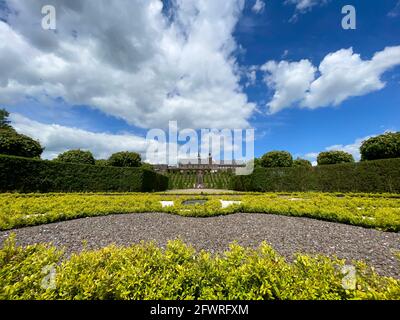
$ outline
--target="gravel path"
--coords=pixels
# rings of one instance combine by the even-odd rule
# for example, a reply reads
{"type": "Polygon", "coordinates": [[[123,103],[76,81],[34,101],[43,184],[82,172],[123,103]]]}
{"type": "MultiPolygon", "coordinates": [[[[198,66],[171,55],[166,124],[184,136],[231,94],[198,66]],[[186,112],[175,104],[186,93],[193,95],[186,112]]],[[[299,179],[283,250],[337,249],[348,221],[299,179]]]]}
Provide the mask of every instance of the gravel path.
{"type": "MultiPolygon", "coordinates": [[[[148,241],[154,240],[163,247],[169,239],[175,239],[179,237],[199,249],[205,249],[215,253],[227,249],[229,244],[235,240],[243,246],[257,247],[264,240],[271,244],[276,250],[290,260],[295,252],[310,253],[319,253],[327,255],[333,255],[350,260],[363,260],[375,267],[380,274],[392,276],[400,279],[400,266],[393,252],[400,252],[400,234],[385,232],[359,227],[304,218],[262,214],[249,214],[243,213],[207,218],[190,218],[160,213],[131,214],[115,215],[80,219],[44,225],[13,230],[17,238],[17,243],[24,245],[43,242],[50,242],[59,247],[65,246],[68,253],[80,251],[83,247],[82,242],[86,239],[88,248],[93,249],[102,247],[114,243],[118,245],[129,245],[143,240],[148,241]]],[[[11,231],[0,232],[0,244],[8,237],[11,231]]]]}

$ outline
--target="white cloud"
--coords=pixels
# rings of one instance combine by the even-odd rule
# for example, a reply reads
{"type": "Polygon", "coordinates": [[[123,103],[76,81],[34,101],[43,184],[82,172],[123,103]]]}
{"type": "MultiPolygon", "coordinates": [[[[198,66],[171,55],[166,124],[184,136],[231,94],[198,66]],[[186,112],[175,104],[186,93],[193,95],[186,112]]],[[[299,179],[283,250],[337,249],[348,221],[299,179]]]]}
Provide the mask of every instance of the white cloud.
{"type": "Polygon", "coordinates": [[[0,20],[0,104],[15,104],[29,96],[38,99],[44,96],[55,98],[62,97],[70,104],[87,105],[124,120],[133,125],[144,128],[165,127],[169,120],[177,120],[180,126],[196,128],[207,127],[245,127],[256,106],[249,102],[239,83],[240,77],[234,53],[238,47],[232,35],[244,5],[242,0],[226,1],[209,1],[179,0],[173,1],[172,15],[168,17],[162,12],[163,6],[161,0],[109,1],[88,0],[84,1],[58,0],[53,2],[57,10],[57,33],[43,30],[40,25],[42,4],[47,4],[46,0],[28,1],[7,0],[6,5],[13,10],[7,17],[7,23],[0,20]]]}
{"type": "Polygon", "coordinates": [[[265,78],[266,84],[275,91],[274,95],[271,101],[268,103],[269,113],[275,113],[285,108],[302,99],[309,88],[311,82],[314,81],[316,69],[308,60],[302,60],[298,62],[292,62],[282,61],[278,63],[274,61],[269,61],[260,68],[266,73],[265,78]]]}
{"type": "Polygon", "coordinates": [[[253,6],[252,9],[252,11],[258,14],[258,13],[262,13],[265,9],[265,2],[261,0],[256,0],[256,1],[253,6]]]}
{"type": "MultiPolygon", "coordinates": [[[[360,152],[360,148],[363,142],[364,141],[372,137],[377,136],[375,135],[371,135],[361,138],[357,138],[353,143],[345,145],[344,144],[340,144],[329,146],[324,149],[324,151],[343,151],[348,153],[352,155],[356,161],[359,161],[361,158],[360,152]]],[[[319,153],[317,152],[312,152],[308,153],[303,156],[304,158],[310,160],[315,166],[317,163],[317,158],[319,153]]]]}
{"type": "Polygon", "coordinates": [[[143,154],[147,151],[148,143],[144,138],[137,136],[125,134],[118,134],[96,133],[76,128],[63,126],[55,124],[44,124],[27,118],[18,114],[11,114],[10,119],[14,128],[20,133],[27,135],[39,141],[46,148],[42,156],[44,159],[53,159],[60,153],[72,149],[90,150],[97,159],[108,158],[112,153],[122,151],[134,151],[143,154]]]}
{"type": "Polygon", "coordinates": [[[296,10],[303,12],[309,10],[313,7],[317,5],[327,4],[326,3],[330,0],[286,0],[285,4],[286,3],[288,4],[292,4],[296,6],[296,10]]]}
{"type": "Polygon", "coordinates": [[[340,144],[327,147],[325,151],[343,151],[348,153],[352,155],[357,161],[361,159],[360,150],[361,144],[366,140],[370,138],[372,136],[367,136],[367,137],[356,139],[355,142],[347,145],[340,144]]]}
{"type": "MultiPolygon", "coordinates": [[[[129,134],[121,134],[97,133],[77,128],[64,126],[56,124],[47,124],[32,120],[26,117],[16,113],[11,113],[10,118],[13,127],[20,133],[27,135],[40,142],[46,148],[41,158],[48,159],[54,159],[59,154],[68,150],[78,149],[91,151],[96,159],[107,159],[111,154],[121,151],[133,151],[141,154],[143,160],[152,163],[163,163],[176,164],[177,159],[171,154],[171,158],[168,158],[168,151],[171,146],[171,152],[175,148],[177,148],[178,159],[196,158],[198,152],[201,152],[202,157],[206,158],[209,152],[212,152],[214,159],[222,159],[229,160],[234,158],[239,159],[238,157],[233,157],[234,152],[240,152],[243,144],[235,144],[233,130],[217,130],[205,132],[202,136],[198,131],[190,130],[193,134],[190,141],[185,139],[187,131],[183,130],[179,132],[179,146],[175,141],[169,140],[168,132],[165,132],[165,141],[148,140],[140,136],[129,134]],[[221,152],[226,156],[221,158],[221,152]],[[225,145],[223,141],[228,142],[225,145]]],[[[247,135],[244,139],[246,143],[253,143],[253,141],[249,141],[247,135]]]]}
{"type": "Polygon", "coordinates": [[[400,64],[400,46],[388,47],[381,51],[374,54],[371,60],[362,60],[359,54],[354,53],[352,48],[344,49],[328,54],[319,65],[318,69],[314,68],[309,60],[302,60],[299,62],[291,62],[283,61],[279,62],[271,61],[267,62],[261,69],[266,72],[267,85],[275,91],[274,98],[268,103],[269,113],[274,113],[286,108],[290,107],[297,103],[300,107],[313,109],[321,107],[333,106],[337,106],[350,97],[361,96],[374,91],[380,90],[385,87],[385,83],[381,78],[384,73],[394,67],[400,64]],[[315,79],[315,71],[319,71],[319,77],[315,79]]]}

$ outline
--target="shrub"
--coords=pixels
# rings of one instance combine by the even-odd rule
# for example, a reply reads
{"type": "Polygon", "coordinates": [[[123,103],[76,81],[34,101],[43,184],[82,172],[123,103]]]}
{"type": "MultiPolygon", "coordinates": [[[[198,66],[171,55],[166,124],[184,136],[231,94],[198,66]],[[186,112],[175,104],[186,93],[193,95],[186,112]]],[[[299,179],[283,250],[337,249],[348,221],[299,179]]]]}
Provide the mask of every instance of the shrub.
{"type": "Polygon", "coordinates": [[[97,159],[99,160],[95,160],[95,165],[98,166],[103,166],[101,167],[109,166],[108,160],[102,159],[97,159]]]}
{"type": "Polygon", "coordinates": [[[147,163],[142,163],[141,166],[142,169],[145,169],[150,171],[154,171],[154,168],[151,164],[147,163]]]}
{"type": "Polygon", "coordinates": [[[329,151],[325,152],[322,152],[318,155],[317,160],[318,165],[328,165],[346,163],[351,163],[355,162],[353,157],[351,154],[341,151],[329,151]]]}
{"type": "Polygon", "coordinates": [[[139,167],[141,164],[141,155],[135,152],[117,152],[119,153],[114,153],[109,159],[108,161],[110,166],[119,167],[139,167]]]}
{"type": "Polygon", "coordinates": [[[233,189],[241,191],[259,191],[263,192],[268,191],[274,192],[305,191],[340,192],[385,192],[400,193],[400,159],[385,159],[383,160],[367,161],[356,163],[347,163],[325,166],[320,166],[309,168],[300,167],[284,168],[265,168],[255,169],[251,175],[247,176],[233,176],[233,189]]]}
{"type": "MultiPolygon", "coordinates": [[[[311,218],[372,228],[387,231],[400,232],[400,217],[398,211],[400,204],[400,195],[392,194],[341,194],[340,198],[334,193],[297,192],[283,195],[274,193],[270,194],[266,193],[262,194],[210,195],[205,196],[183,195],[178,197],[174,195],[161,194],[103,193],[92,193],[24,194],[12,193],[0,194],[0,230],[7,230],[22,227],[43,224],[86,217],[101,216],[112,214],[129,214],[143,212],[162,212],[189,217],[210,217],[231,214],[239,212],[272,214],[311,218]],[[208,199],[206,203],[201,205],[187,206],[183,202],[194,199],[208,199]],[[221,205],[220,199],[241,201],[224,209],[221,205]],[[162,207],[159,201],[163,200],[174,200],[174,205],[170,207],[162,207]],[[363,208],[355,211],[356,207],[363,208]]],[[[152,181],[163,176],[150,177],[147,181],[152,181]]]]}
{"type": "Polygon", "coordinates": [[[58,155],[58,157],[54,160],[61,162],[69,163],[84,164],[93,165],[95,164],[95,160],[91,152],[89,151],[78,150],[80,149],[76,150],[70,150],[58,155]]]}
{"type": "Polygon", "coordinates": [[[258,168],[262,167],[261,160],[260,158],[254,158],[254,168],[258,168]]]}
{"type": "Polygon", "coordinates": [[[39,158],[42,153],[44,149],[39,142],[34,140],[28,136],[17,133],[13,128],[4,127],[4,123],[0,131],[0,154],[9,155],[20,156],[30,158],[39,158]]]}
{"type": "Polygon", "coordinates": [[[8,156],[0,156],[0,192],[11,192],[15,191],[24,192],[88,192],[117,191],[119,192],[128,191],[142,191],[165,190],[169,179],[154,172],[150,172],[139,168],[125,168],[107,167],[50,161],[36,160],[18,157],[8,156]]]}
{"type": "Polygon", "coordinates": [[[373,137],[363,142],[360,148],[361,158],[362,161],[367,160],[372,160],[394,158],[400,158],[400,131],[395,133],[388,133],[375,137],[373,137]]]}
{"type": "Polygon", "coordinates": [[[261,159],[261,166],[264,167],[268,168],[283,167],[291,167],[293,164],[293,159],[290,153],[285,151],[272,151],[263,155],[261,159]]]}
{"type": "Polygon", "coordinates": [[[197,251],[180,241],[170,241],[164,250],[154,244],[145,243],[124,247],[111,246],[95,251],[85,251],[63,259],[63,252],[48,245],[35,245],[24,248],[16,246],[13,239],[8,239],[0,250],[0,274],[4,275],[0,280],[0,299],[49,300],[219,300],[309,300],[334,300],[381,299],[398,300],[400,296],[400,280],[381,276],[362,262],[354,262],[357,278],[357,286],[352,290],[346,290],[343,284],[343,274],[344,260],[319,256],[296,255],[293,262],[289,262],[266,243],[262,243],[257,249],[247,249],[233,243],[225,254],[212,255],[203,251],[197,251]],[[55,267],[56,281],[54,289],[46,289],[41,286],[43,278],[43,268],[50,265],[55,267]]]}
{"type": "Polygon", "coordinates": [[[297,159],[293,161],[293,167],[301,167],[310,168],[312,167],[312,163],[309,161],[305,159],[303,159],[297,158],[297,159]]]}

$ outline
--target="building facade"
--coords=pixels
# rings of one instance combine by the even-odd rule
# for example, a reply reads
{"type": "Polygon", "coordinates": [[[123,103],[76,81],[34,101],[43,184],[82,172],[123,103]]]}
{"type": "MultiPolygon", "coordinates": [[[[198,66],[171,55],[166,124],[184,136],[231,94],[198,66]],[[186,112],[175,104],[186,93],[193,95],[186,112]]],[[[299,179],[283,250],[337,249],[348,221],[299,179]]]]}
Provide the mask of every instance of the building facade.
{"type": "Polygon", "coordinates": [[[222,160],[214,161],[211,152],[207,158],[201,158],[199,153],[197,159],[183,159],[179,160],[177,165],[172,166],[165,164],[154,165],[154,170],[161,172],[174,172],[178,171],[183,172],[187,171],[208,172],[214,172],[214,173],[222,171],[232,171],[239,167],[245,167],[245,163],[243,161],[239,161],[231,160],[233,161],[222,160]]]}

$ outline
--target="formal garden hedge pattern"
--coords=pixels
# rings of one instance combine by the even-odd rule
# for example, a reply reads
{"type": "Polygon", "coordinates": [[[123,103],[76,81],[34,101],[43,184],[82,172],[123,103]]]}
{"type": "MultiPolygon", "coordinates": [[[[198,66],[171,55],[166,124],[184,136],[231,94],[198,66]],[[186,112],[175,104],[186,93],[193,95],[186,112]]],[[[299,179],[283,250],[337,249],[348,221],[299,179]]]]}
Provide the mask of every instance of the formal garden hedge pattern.
{"type": "Polygon", "coordinates": [[[9,192],[13,191],[22,192],[96,192],[115,191],[119,192],[140,191],[155,191],[166,190],[168,186],[168,178],[153,172],[139,168],[122,168],[66,163],[0,155],[0,192],[9,192]]]}
{"type": "Polygon", "coordinates": [[[400,299],[400,281],[392,278],[377,275],[372,269],[360,262],[353,262],[356,269],[356,285],[352,288],[344,286],[344,261],[320,256],[297,255],[293,263],[289,263],[264,242],[258,249],[246,249],[234,244],[224,254],[213,255],[204,251],[199,252],[179,241],[171,241],[164,250],[151,243],[144,243],[125,248],[112,246],[95,251],[85,251],[66,258],[61,251],[53,247],[42,245],[29,246],[24,248],[16,246],[14,240],[10,237],[0,250],[0,299],[96,300],[101,299],[113,300],[136,299],[172,300],[189,299],[209,299],[247,300],[262,299],[268,300],[317,299],[341,300],[352,299],[400,299]],[[54,282],[49,286],[42,286],[44,273],[50,267],[54,267],[54,282]]]}
{"type": "Polygon", "coordinates": [[[86,217],[115,214],[151,212],[162,212],[184,216],[203,217],[231,214],[239,212],[249,213],[272,214],[312,218],[396,232],[400,231],[400,195],[392,194],[375,195],[365,194],[347,194],[301,193],[281,194],[277,193],[200,196],[187,195],[183,196],[164,194],[75,194],[71,193],[63,194],[49,194],[0,194],[0,230],[6,230],[25,226],[29,226],[86,217]],[[188,206],[183,202],[194,199],[206,199],[207,203],[188,206]],[[222,209],[220,200],[227,200],[242,201],[222,209]],[[163,207],[160,201],[174,201],[174,206],[163,207]]]}
{"type": "Polygon", "coordinates": [[[295,167],[287,168],[256,168],[252,174],[248,176],[233,176],[232,188],[239,191],[280,192],[307,191],[336,192],[383,192],[400,193],[400,158],[395,159],[390,159],[371,161],[364,161],[357,163],[352,163],[318,166],[310,168],[295,167]]]}

